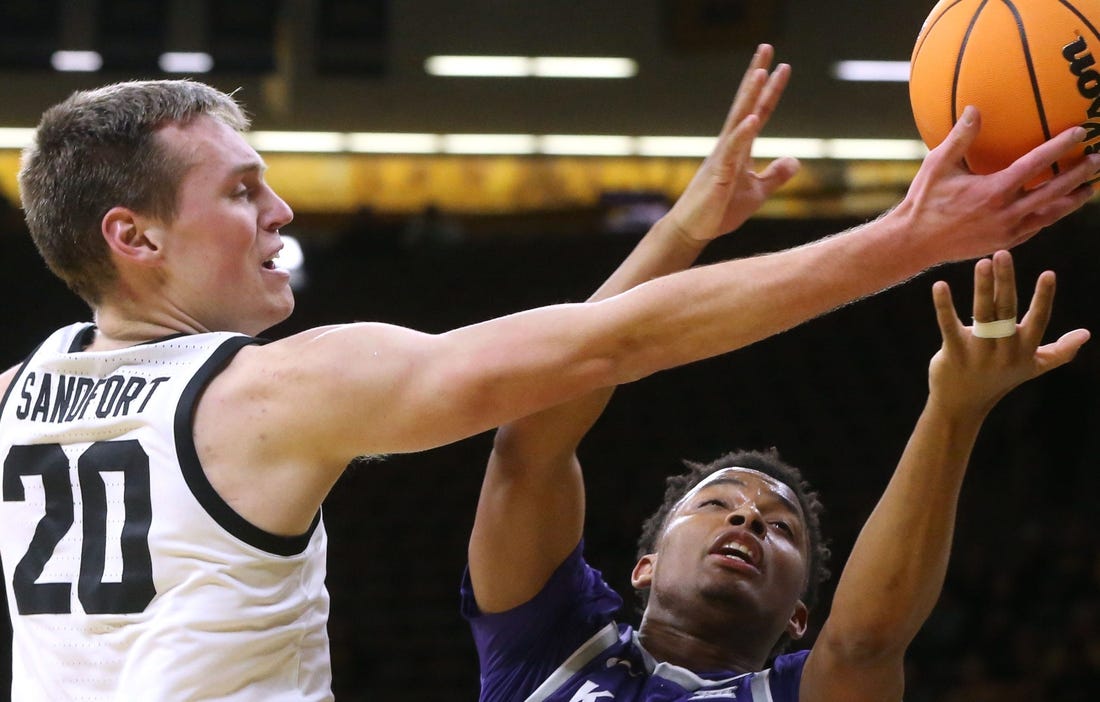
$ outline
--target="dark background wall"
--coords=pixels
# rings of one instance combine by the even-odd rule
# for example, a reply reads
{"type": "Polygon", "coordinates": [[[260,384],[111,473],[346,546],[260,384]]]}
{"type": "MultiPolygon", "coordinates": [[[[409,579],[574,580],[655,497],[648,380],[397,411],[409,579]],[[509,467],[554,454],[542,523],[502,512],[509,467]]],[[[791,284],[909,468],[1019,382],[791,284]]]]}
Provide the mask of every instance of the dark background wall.
{"type": "MultiPolygon", "coordinates": [[[[971,266],[955,263],[729,356],[666,372],[621,389],[581,449],[589,490],[588,555],[630,602],[628,578],[638,527],[659,501],[665,476],[677,470],[680,458],[707,460],[728,449],[776,446],[789,461],[802,467],[822,493],[837,572],[892,469],[924,400],[928,359],[939,346],[929,289],[937,277],[951,281],[961,313],[968,313],[971,266]]],[[[1093,700],[1100,666],[1100,561],[1094,504],[1100,421],[1100,341],[1092,341],[1074,363],[1014,392],[994,411],[979,442],[966,486],[948,583],[939,607],[911,650],[907,700],[1093,700]]],[[[340,700],[472,700],[477,696],[477,665],[465,625],[457,613],[457,593],[478,487],[492,435],[484,434],[445,448],[355,466],[339,481],[324,509],[331,542],[329,577],[335,689],[340,700]]],[[[400,237],[400,223],[364,225],[322,246],[307,244],[310,278],[293,319],[270,333],[278,337],[315,324],[376,319],[434,332],[537,305],[584,298],[629,250],[638,237],[601,233],[597,217],[578,213],[573,237],[548,232],[561,214],[515,221],[511,237],[478,237],[471,225],[463,241],[409,244],[400,237]]],[[[84,307],[48,275],[28,244],[17,212],[8,210],[0,234],[1,363],[15,364],[52,328],[88,316],[84,307]]],[[[1040,269],[1054,268],[1061,278],[1050,336],[1097,322],[1097,208],[1092,206],[1016,250],[1025,300],[1040,269]]],[[[788,222],[760,220],[711,248],[707,260],[788,247],[856,224],[847,220],[788,222]]],[[[815,628],[829,607],[827,597],[815,617],[815,628]]]]}

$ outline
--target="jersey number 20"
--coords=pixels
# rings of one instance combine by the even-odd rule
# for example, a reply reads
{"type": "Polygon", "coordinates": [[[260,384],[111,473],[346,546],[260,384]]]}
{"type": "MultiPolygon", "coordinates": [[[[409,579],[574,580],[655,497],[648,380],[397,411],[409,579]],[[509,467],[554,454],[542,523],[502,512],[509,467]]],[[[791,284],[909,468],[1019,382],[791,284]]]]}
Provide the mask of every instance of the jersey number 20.
{"type": "MultiPolygon", "coordinates": [[[[148,455],[136,440],[94,443],[78,457],[77,471],[82,501],[83,530],[77,596],[87,614],[121,614],[142,612],[155,595],[148,542],[151,514],[148,455]],[[125,518],[121,533],[122,575],[120,582],[103,582],[106,555],[107,521],[107,490],[102,474],[116,471],[123,475],[125,518]]],[[[28,549],[11,574],[17,609],[21,615],[70,613],[71,582],[36,583],[58,544],[74,523],[75,503],[69,473],[69,461],[59,444],[13,446],[4,463],[3,501],[25,501],[22,476],[41,476],[45,502],[45,514],[38,523],[28,549]]]]}

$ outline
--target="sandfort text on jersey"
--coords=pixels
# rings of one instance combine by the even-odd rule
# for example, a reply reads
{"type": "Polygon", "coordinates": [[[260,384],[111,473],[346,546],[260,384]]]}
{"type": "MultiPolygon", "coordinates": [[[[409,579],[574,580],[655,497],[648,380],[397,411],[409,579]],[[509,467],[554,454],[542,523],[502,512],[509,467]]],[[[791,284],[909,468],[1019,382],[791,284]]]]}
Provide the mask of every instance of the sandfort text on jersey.
{"type": "Polygon", "coordinates": [[[112,375],[96,380],[83,376],[71,376],[29,372],[19,386],[20,402],[16,409],[16,416],[20,419],[58,423],[84,419],[91,409],[97,418],[115,417],[139,413],[143,411],[158,387],[170,378],[164,377],[149,379],[140,376],[112,375]]]}

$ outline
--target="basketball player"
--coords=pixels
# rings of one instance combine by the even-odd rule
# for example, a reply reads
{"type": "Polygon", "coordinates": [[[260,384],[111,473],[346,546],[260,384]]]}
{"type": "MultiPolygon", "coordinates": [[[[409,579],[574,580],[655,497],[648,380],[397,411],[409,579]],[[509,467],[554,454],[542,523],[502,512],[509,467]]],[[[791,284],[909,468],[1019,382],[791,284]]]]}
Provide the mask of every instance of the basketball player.
{"type": "MultiPolygon", "coordinates": [[[[319,506],[349,462],[359,455],[417,451],[455,441],[591,391],[737,348],[946,261],[968,258],[1017,243],[1082,205],[1091,192],[1081,185],[1096,163],[1070,170],[1040,191],[1024,193],[1019,186],[1082,138],[1075,130],[1058,136],[1001,174],[972,177],[960,163],[979,125],[970,112],[945,147],[930,156],[903,203],[875,223],[801,248],[665,276],[602,302],[541,308],[436,335],[375,323],[326,326],[267,343],[253,337],[288,317],[293,306],[288,273],[277,266],[281,230],[293,213],[264,180],[265,163],[243,138],[247,122],[233,98],[189,80],[126,83],[75,94],[44,114],[19,175],[28,226],[47,264],[92,308],[93,322],[67,325],[45,339],[25,362],[0,376],[0,486],[0,549],[14,631],[12,699],[327,699],[331,696],[324,583],[326,542],[319,506]]],[[[673,248],[742,222],[794,169],[786,159],[756,175],[748,151],[781,92],[787,68],[772,70],[769,48],[755,57],[714,150],[678,208],[659,227],[673,248]]]]}
{"type": "MultiPolygon", "coordinates": [[[[1013,336],[980,339],[956,317],[948,285],[940,281],[932,289],[943,345],[930,364],[928,400],[885,493],[862,530],[840,578],[828,617],[812,649],[783,654],[787,642],[802,637],[820,584],[829,575],[819,521],[820,503],[801,475],[773,452],[734,452],[669,479],[663,504],[644,526],[631,584],[643,593],[646,607],[637,631],[613,619],[623,602],[583,557],[584,488],[575,448],[608,399],[606,390],[500,428],[490,458],[469,547],[469,567],[462,591],[463,614],[470,620],[481,661],[482,702],[554,702],[724,700],[740,702],[889,702],[903,699],[905,651],[939,598],[949,557],[959,493],[974,441],[987,413],[1012,388],[1071,360],[1090,334],[1080,329],[1039,347],[1050,316],[1055,276],[1047,271],[1039,279],[1030,309],[1013,336]]],[[[1001,252],[975,265],[975,320],[1007,320],[1015,332],[1016,297],[1011,254],[1001,252]]]]}

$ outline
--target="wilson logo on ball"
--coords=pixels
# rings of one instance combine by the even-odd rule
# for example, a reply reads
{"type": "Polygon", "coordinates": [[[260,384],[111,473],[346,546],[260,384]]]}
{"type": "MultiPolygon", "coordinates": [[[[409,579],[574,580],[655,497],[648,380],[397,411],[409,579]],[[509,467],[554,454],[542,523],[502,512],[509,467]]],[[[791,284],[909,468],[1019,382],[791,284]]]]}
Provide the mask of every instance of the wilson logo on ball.
{"type": "MultiPolygon", "coordinates": [[[[1092,119],[1100,119],[1100,72],[1094,69],[1095,61],[1084,37],[1078,36],[1077,40],[1063,47],[1062,55],[1069,63],[1069,70],[1077,79],[1077,89],[1081,96],[1092,102],[1087,110],[1087,116],[1092,119]]],[[[1084,150],[1089,154],[1100,151],[1100,122],[1086,121],[1082,125],[1088,131],[1086,141],[1091,143],[1084,150]]]]}

